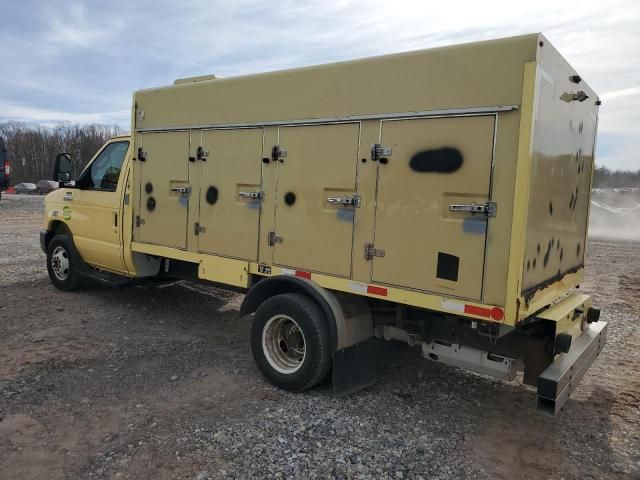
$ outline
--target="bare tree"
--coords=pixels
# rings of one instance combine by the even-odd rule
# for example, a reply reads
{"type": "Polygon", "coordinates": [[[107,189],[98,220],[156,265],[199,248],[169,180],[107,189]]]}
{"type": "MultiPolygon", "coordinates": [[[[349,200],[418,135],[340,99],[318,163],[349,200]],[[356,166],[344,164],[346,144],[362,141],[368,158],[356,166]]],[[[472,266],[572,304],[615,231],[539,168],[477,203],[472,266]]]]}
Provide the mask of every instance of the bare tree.
{"type": "Polygon", "coordinates": [[[41,179],[50,179],[53,171],[54,160],[57,153],[66,152],[70,154],[74,160],[74,175],[79,173],[108,138],[124,133],[123,129],[116,125],[86,125],[60,124],[53,127],[33,126],[20,122],[7,122],[0,124],[0,135],[4,140],[7,147],[12,170],[11,183],[30,182],[34,183],[41,179]]]}

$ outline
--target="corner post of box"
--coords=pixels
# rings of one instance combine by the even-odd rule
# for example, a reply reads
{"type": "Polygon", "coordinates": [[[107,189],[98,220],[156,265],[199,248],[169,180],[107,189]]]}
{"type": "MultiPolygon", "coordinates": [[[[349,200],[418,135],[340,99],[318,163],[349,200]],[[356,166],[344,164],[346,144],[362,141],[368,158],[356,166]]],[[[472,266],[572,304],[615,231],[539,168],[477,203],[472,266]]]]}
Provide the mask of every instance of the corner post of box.
{"type": "Polygon", "coordinates": [[[509,264],[507,278],[505,313],[505,318],[515,323],[518,319],[521,296],[521,286],[523,271],[523,264],[525,245],[525,235],[529,205],[532,152],[532,135],[535,118],[535,104],[538,88],[537,61],[532,61],[524,64],[522,103],[520,110],[520,121],[514,192],[513,220],[510,237],[509,264]]]}

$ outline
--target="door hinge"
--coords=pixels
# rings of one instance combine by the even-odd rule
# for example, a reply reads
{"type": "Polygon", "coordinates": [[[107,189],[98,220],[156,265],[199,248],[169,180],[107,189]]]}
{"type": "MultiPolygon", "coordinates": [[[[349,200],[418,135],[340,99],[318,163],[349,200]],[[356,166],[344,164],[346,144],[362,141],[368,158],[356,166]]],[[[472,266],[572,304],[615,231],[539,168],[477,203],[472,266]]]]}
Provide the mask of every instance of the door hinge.
{"type": "Polygon", "coordinates": [[[385,250],[379,249],[374,248],[374,244],[372,243],[365,243],[364,246],[364,254],[365,260],[371,260],[375,257],[384,257],[385,255],[385,250]]]}
{"type": "Polygon", "coordinates": [[[242,198],[244,198],[254,200],[263,200],[264,198],[264,191],[241,191],[237,194],[242,198]]]}
{"type": "Polygon", "coordinates": [[[144,162],[145,161],[146,161],[147,156],[147,152],[145,151],[140,147],[137,151],[137,159],[144,162]]]}
{"type": "Polygon", "coordinates": [[[205,149],[201,146],[200,146],[197,148],[196,157],[198,160],[206,161],[207,158],[209,154],[209,152],[204,150],[205,149]]]}
{"type": "Polygon", "coordinates": [[[490,201],[485,203],[479,204],[475,202],[468,204],[449,204],[449,211],[462,212],[467,212],[473,215],[478,214],[483,214],[489,217],[495,217],[497,214],[497,202],[490,201]]]}
{"type": "Polygon", "coordinates": [[[270,231],[268,235],[268,242],[269,246],[274,246],[278,243],[283,243],[283,238],[276,235],[275,231],[270,231]]]}
{"type": "Polygon", "coordinates": [[[140,227],[141,225],[145,224],[145,220],[138,215],[136,215],[135,220],[135,225],[136,227],[140,227]]]}
{"type": "Polygon", "coordinates": [[[275,161],[281,160],[279,161],[283,162],[282,158],[288,157],[287,156],[287,150],[283,148],[282,149],[279,145],[275,145],[272,149],[272,160],[275,161]]]}
{"type": "Polygon", "coordinates": [[[361,200],[360,195],[356,194],[351,196],[337,197],[328,197],[327,202],[334,205],[349,206],[356,208],[360,208],[361,200]]]}
{"type": "Polygon", "coordinates": [[[206,227],[200,225],[197,221],[194,225],[194,233],[195,235],[199,235],[201,233],[205,233],[206,231],[206,227]]]}
{"type": "Polygon", "coordinates": [[[392,148],[383,146],[380,144],[373,144],[371,151],[371,161],[377,161],[383,158],[386,158],[392,155],[392,148]]]}

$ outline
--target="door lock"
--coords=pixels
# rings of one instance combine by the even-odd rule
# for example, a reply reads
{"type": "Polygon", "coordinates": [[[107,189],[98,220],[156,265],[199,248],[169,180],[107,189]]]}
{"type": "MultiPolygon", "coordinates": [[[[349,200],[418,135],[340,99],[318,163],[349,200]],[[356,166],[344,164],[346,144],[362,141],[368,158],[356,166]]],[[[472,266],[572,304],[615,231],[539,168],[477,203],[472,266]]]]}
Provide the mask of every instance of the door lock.
{"type": "Polygon", "coordinates": [[[254,200],[262,200],[264,197],[264,192],[262,191],[252,191],[250,192],[242,191],[237,194],[242,198],[254,200]]]}
{"type": "Polygon", "coordinates": [[[467,212],[473,214],[483,214],[489,217],[495,217],[497,213],[497,203],[490,201],[482,204],[478,204],[474,202],[470,204],[449,204],[449,211],[462,212],[467,212]]]}
{"type": "Polygon", "coordinates": [[[170,190],[171,192],[175,192],[183,194],[190,194],[192,190],[191,187],[192,186],[182,186],[178,187],[171,187],[170,190]]]}
{"type": "Polygon", "coordinates": [[[360,208],[360,196],[356,194],[352,196],[336,197],[328,197],[327,202],[333,205],[350,206],[356,208],[360,208]]]}

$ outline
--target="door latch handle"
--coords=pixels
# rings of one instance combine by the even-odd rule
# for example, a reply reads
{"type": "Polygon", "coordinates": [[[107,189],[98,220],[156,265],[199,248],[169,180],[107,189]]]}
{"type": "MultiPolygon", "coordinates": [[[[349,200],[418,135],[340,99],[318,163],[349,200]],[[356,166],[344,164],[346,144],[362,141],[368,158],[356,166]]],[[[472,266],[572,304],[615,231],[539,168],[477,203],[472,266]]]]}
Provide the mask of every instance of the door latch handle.
{"type": "Polygon", "coordinates": [[[328,197],[327,200],[328,203],[333,205],[350,206],[356,208],[360,208],[360,196],[356,194],[352,196],[336,197],[328,197]]]}
{"type": "Polygon", "coordinates": [[[478,204],[474,202],[470,204],[449,204],[449,211],[460,212],[467,212],[473,214],[483,214],[489,217],[495,217],[497,213],[497,206],[496,202],[490,201],[482,204],[478,204]]]}
{"type": "Polygon", "coordinates": [[[191,192],[191,187],[189,186],[183,186],[179,187],[171,187],[170,190],[172,192],[177,192],[183,194],[190,194],[191,192]]]}
{"type": "Polygon", "coordinates": [[[252,191],[250,192],[242,191],[237,194],[242,198],[243,198],[255,200],[262,200],[264,197],[264,192],[262,191],[252,191]]]}

